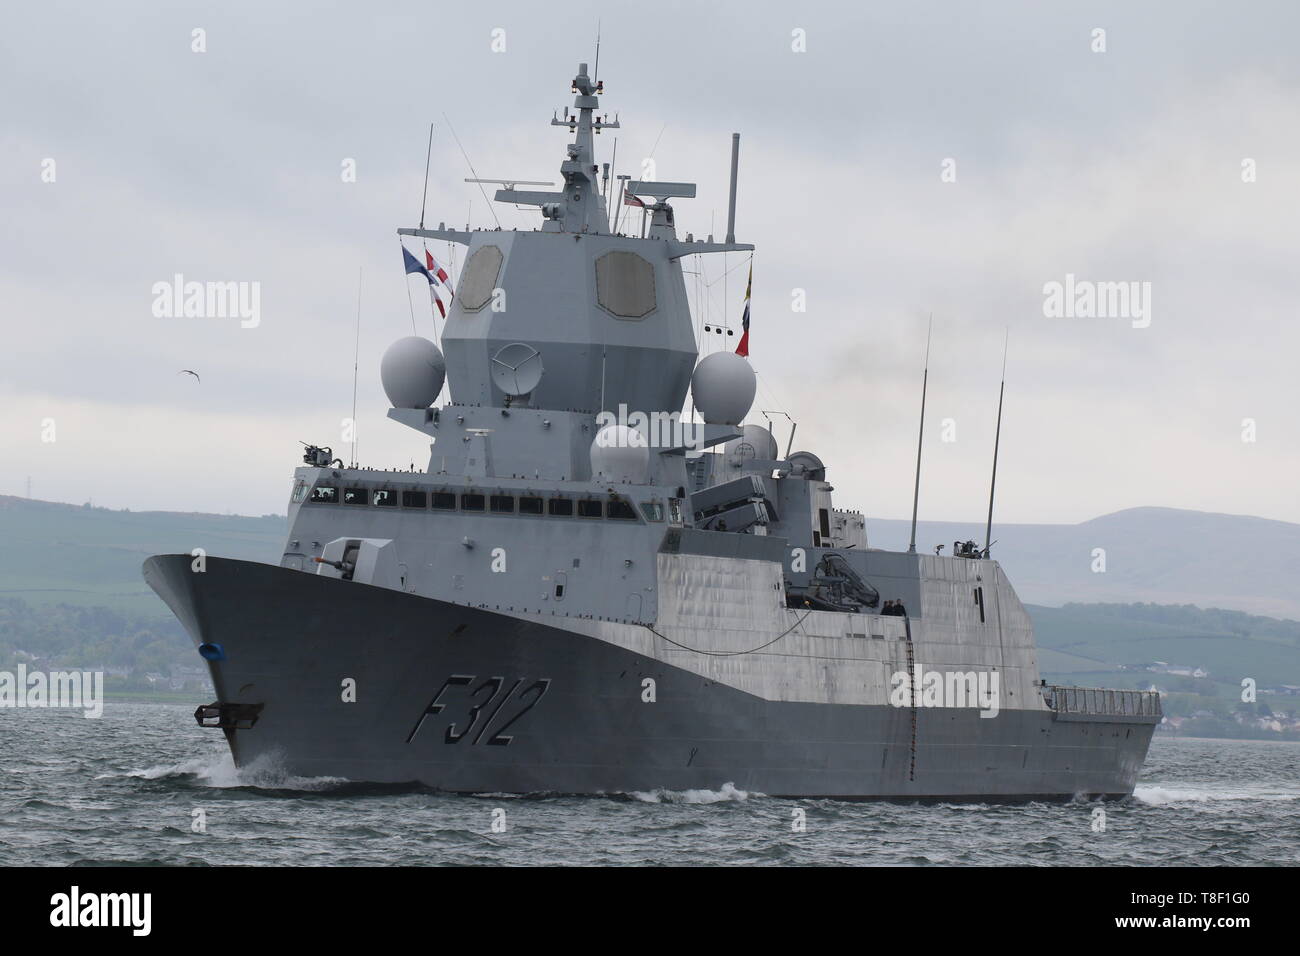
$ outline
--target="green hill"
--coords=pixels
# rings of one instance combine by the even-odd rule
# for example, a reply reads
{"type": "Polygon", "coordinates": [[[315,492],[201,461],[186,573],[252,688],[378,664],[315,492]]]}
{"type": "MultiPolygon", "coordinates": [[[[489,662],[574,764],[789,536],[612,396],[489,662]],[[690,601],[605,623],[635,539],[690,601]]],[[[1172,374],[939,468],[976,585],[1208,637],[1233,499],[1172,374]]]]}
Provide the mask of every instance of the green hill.
{"type": "MultiPolygon", "coordinates": [[[[1253,677],[1261,688],[1300,684],[1300,622],[1170,601],[1169,581],[1181,581],[1179,591],[1203,589],[1207,599],[1226,594],[1242,605],[1284,606],[1296,598],[1293,584],[1257,574],[1258,563],[1248,567],[1249,584],[1235,591],[1243,569],[1216,568],[1206,549],[1186,545],[1198,535],[1208,534],[1219,554],[1246,554],[1265,537],[1280,548],[1300,525],[1160,509],[1137,509],[1074,526],[1019,526],[1004,528],[998,555],[1029,605],[1038,636],[1040,669],[1048,681],[1089,686],[1134,687],[1148,682],[1186,697],[1190,710],[1238,700],[1242,677],[1253,677]],[[1121,559],[1122,574],[1094,575],[1087,572],[1087,543],[1103,539],[1121,559]],[[1157,661],[1210,672],[1201,678],[1149,671],[1157,661]],[[1094,602],[1051,606],[1083,586],[1099,588],[1094,602]],[[1082,554],[1085,570],[1060,571],[1065,584],[1051,576],[1062,562],[1075,566],[1082,554]],[[1166,601],[1161,604],[1131,602],[1152,597],[1166,601]]],[[[141,579],[140,565],[148,555],[204,549],[210,555],[276,562],[286,529],[284,517],[121,511],[0,496],[0,669],[30,656],[64,665],[113,667],[131,673],[188,671],[199,664],[179,625],[141,579]]],[[[967,537],[961,527],[922,524],[922,538],[967,537]]],[[[1297,698],[1277,698],[1293,708],[1297,698]]]]}
{"type": "Polygon", "coordinates": [[[286,528],[284,516],[254,517],[162,512],[132,512],[0,496],[0,597],[16,597],[35,605],[66,603],[147,615],[168,616],[167,610],[143,581],[139,570],[144,559],[153,554],[187,552],[199,547],[212,555],[263,561],[278,561],[286,528]]]}
{"type": "Polygon", "coordinates": [[[1163,689],[1196,687],[1218,696],[1238,696],[1242,677],[1253,677],[1260,687],[1288,684],[1300,686],[1300,622],[1251,615],[1231,610],[1198,608],[1188,605],[1124,604],[1069,604],[1060,608],[1029,606],[1040,650],[1039,665],[1045,676],[1063,683],[1098,684],[1103,676],[1122,687],[1153,679],[1163,689]],[[1149,671],[1147,667],[1158,661],[1208,671],[1208,678],[1192,678],[1149,671]]]}
{"type": "MultiPolygon", "coordinates": [[[[1288,563],[1274,557],[1300,553],[1300,524],[1249,516],[1218,514],[1167,508],[1147,507],[1124,510],[1072,525],[994,524],[992,554],[1002,564],[1023,601],[1041,605],[1151,602],[1166,605],[1230,608],[1253,614],[1300,620],[1300,588],[1288,563]],[[1098,569],[1095,551],[1105,551],[1105,571],[1098,569]]],[[[954,540],[984,542],[983,524],[920,521],[918,525],[918,548],[927,551],[942,543],[949,554],[954,540]]],[[[907,548],[910,522],[868,517],[867,527],[870,546],[897,550],[907,548]]]]}

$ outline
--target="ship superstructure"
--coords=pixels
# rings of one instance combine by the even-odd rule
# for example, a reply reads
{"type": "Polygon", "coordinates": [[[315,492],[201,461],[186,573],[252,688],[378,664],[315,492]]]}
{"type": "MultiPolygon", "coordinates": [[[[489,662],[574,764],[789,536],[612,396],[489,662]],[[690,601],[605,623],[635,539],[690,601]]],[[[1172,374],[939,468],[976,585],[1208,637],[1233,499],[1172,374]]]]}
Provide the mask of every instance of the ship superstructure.
{"type": "Polygon", "coordinates": [[[440,345],[415,336],[393,343],[380,368],[393,419],[431,438],[428,468],[403,472],[346,467],[326,450],[311,447],[293,479],[286,544],[279,567],[210,557],[200,573],[186,554],[150,558],[144,576],[181,619],[210,665],[218,700],[198,710],[199,721],[224,729],[237,763],[273,758],[294,773],[386,782],[416,781],[453,792],[589,792],[736,787],[776,795],[869,798],[1031,799],[1131,793],[1160,711],[1154,693],[1050,687],[1040,679],[1030,618],[989,550],[966,545],[947,555],[872,549],[861,513],[835,507],[825,464],[812,452],[781,451],[770,428],[743,423],[752,407],[756,380],[747,360],[727,350],[699,358],[681,264],[686,256],[753,249],[734,240],[735,146],[728,234],[724,242],[677,237],[671,200],[693,197],[693,184],[629,182],[624,189],[646,204],[645,236],[612,232],[592,137],[610,127],[584,63],[573,80],[574,108],[551,121],[572,134],[555,191],[498,190],[497,201],[539,208],[536,231],[403,228],[401,235],[467,247],[440,345]],[[451,401],[434,407],[446,382],[451,401]]]}

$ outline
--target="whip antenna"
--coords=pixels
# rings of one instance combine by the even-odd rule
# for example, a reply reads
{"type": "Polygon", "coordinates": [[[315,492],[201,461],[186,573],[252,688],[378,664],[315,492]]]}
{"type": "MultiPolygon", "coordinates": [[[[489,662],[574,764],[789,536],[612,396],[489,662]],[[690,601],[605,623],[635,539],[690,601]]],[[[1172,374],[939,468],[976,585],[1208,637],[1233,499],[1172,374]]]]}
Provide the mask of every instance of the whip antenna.
{"type": "Polygon", "coordinates": [[[427,186],[429,173],[431,153],[431,145],[434,126],[431,122],[430,128],[428,145],[426,153],[426,166],[422,196],[422,204],[419,225],[420,230],[424,228],[425,209],[427,200],[427,186]]]}
{"type": "Polygon", "coordinates": [[[1002,415],[1007,353],[1007,347],[1009,340],[1009,326],[1004,341],[1004,352],[1001,384],[1000,385],[995,442],[990,490],[988,515],[986,527],[986,542],[983,554],[985,558],[989,557],[991,542],[991,526],[993,513],[998,453],[1000,441],[1000,428],[1002,415]]]}
{"type": "Polygon", "coordinates": [[[357,427],[356,412],[359,357],[359,338],[361,315],[362,267],[359,267],[356,327],[356,337],[354,349],[354,375],[351,425],[352,429],[352,461],[353,467],[357,467],[357,427]]]}
{"type": "Polygon", "coordinates": [[[916,532],[919,501],[919,486],[924,430],[926,395],[928,384],[928,363],[930,351],[932,324],[932,314],[931,312],[927,329],[927,345],[924,366],[917,457],[915,473],[913,510],[912,515],[910,540],[908,553],[916,553],[916,532]]]}

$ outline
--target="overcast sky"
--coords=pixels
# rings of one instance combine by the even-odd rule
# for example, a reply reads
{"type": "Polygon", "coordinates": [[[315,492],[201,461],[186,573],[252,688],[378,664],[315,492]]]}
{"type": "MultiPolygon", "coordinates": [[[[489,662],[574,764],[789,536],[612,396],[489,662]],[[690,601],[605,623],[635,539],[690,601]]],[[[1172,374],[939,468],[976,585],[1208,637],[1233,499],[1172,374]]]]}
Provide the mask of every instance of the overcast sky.
{"type": "MultiPolygon", "coordinates": [[[[427,221],[493,225],[443,113],[482,177],[556,180],[567,137],[547,121],[567,104],[577,62],[592,60],[598,18],[605,108],[621,114],[617,165],[633,175],[653,152],[657,179],[699,182],[698,199],[676,202],[679,234],[725,232],[730,133],[742,133],[738,239],[756,244],[751,358],[762,383],[757,408],[786,410],[799,423],[796,444],[823,458],[839,504],[881,518],[909,515],[926,315],[934,314],[922,518],[981,520],[986,501],[1003,339],[1010,338],[997,517],[1005,521],[1074,522],[1130,506],[1157,505],[1300,520],[1297,216],[1300,212],[1300,18],[1293,3],[700,3],[219,4],[38,4],[9,7],[0,37],[1,345],[0,493],[20,494],[117,508],[282,513],[302,440],[343,448],[339,421],[350,414],[358,269],[364,272],[358,406],[360,459],[376,467],[428,462],[425,437],[386,420],[377,359],[412,323],[395,229],[418,220],[428,124],[435,123],[427,221]],[[155,318],[152,286],[179,273],[188,279],[260,282],[260,326],[243,329],[237,319],[155,318]],[[1045,316],[1044,283],[1085,280],[1151,283],[1149,326],[1124,318],[1045,316]],[[195,28],[205,30],[206,52],[193,52],[195,28]],[[797,288],[806,294],[806,312],[791,310],[797,288]]],[[[738,325],[745,266],[738,255],[705,257],[709,315],[738,325]]],[[[421,335],[433,333],[426,291],[411,283],[421,335]]],[[[503,226],[534,227],[537,213],[498,206],[503,226]]]]}

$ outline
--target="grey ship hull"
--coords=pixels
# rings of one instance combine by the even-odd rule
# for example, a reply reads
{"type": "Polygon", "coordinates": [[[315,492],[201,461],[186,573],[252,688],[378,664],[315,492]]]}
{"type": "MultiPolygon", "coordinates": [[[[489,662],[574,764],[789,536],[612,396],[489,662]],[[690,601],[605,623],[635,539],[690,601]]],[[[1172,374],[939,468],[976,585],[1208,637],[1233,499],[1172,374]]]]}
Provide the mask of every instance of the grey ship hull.
{"type": "Polygon", "coordinates": [[[991,721],[973,710],[785,702],[764,699],[583,634],[486,610],[262,564],[208,557],[204,573],[192,573],[188,555],[167,555],[146,560],[145,577],[199,643],[221,644],[225,659],[209,664],[219,702],[260,706],[254,726],[225,731],[238,766],[269,760],[289,773],[382,783],[416,782],[450,792],[598,793],[719,788],[725,784],[774,796],[975,800],[1069,799],[1077,795],[1120,797],[1132,792],[1152,735],[1153,721],[1062,719],[1048,710],[1007,710],[991,721]],[[656,702],[641,700],[641,680],[656,679],[656,702]],[[355,702],[344,702],[343,683],[355,680],[355,702]]]}

